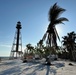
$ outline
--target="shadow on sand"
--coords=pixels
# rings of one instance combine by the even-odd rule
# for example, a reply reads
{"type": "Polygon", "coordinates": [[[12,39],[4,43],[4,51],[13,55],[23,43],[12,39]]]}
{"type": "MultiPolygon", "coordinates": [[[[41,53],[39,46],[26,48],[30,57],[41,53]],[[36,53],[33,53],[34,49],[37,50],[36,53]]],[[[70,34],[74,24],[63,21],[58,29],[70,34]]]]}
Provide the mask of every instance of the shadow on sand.
{"type": "Polygon", "coordinates": [[[57,72],[56,71],[57,69],[65,66],[65,64],[63,63],[56,63],[52,65],[47,65],[46,71],[46,75],[50,75],[51,74],[56,75],[57,72]],[[55,68],[51,67],[53,66],[57,68],[55,68]]]}
{"type": "MultiPolygon", "coordinates": [[[[58,68],[64,67],[66,65],[63,63],[54,63],[56,64],[49,66],[51,65],[45,65],[41,63],[42,64],[38,63],[22,63],[19,65],[13,66],[13,67],[8,69],[1,72],[0,71],[0,75],[23,75],[23,71],[24,73],[24,75],[40,75],[41,74],[42,75],[41,73],[41,72],[44,73],[43,75],[50,75],[51,74],[56,75],[57,72],[56,72],[58,68]],[[54,67],[55,67],[55,68],[54,69],[54,67]]],[[[10,65],[12,64],[14,63],[10,63],[10,65]]]]}
{"type": "MultiPolygon", "coordinates": [[[[46,72],[45,72],[45,75],[50,75],[50,74],[56,75],[57,72],[56,71],[58,68],[64,67],[65,65],[64,63],[56,63],[52,65],[39,64],[36,66],[33,65],[33,67],[27,69],[30,70],[32,68],[32,69],[35,69],[30,73],[25,75],[38,75],[37,73],[44,70],[45,69],[46,72]],[[57,68],[54,68],[52,66],[53,66],[57,68]]],[[[26,68],[25,71],[26,71],[26,68]]],[[[40,74],[39,74],[40,75],[40,74]]]]}

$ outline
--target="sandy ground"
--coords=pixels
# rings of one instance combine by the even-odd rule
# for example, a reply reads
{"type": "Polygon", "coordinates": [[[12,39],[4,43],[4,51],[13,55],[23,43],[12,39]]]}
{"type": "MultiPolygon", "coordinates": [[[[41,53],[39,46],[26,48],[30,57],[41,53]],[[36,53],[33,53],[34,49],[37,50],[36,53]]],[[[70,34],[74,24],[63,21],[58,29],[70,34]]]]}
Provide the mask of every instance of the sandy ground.
{"type": "Polygon", "coordinates": [[[69,64],[69,61],[53,61],[52,64],[54,65],[48,66],[49,65],[44,65],[43,61],[42,63],[40,62],[35,62],[31,63],[33,62],[22,63],[22,60],[7,60],[9,61],[4,61],[0,62],[0,75],[76,75],[76,63],[72,62],[74,66],[67,65],[69,64]]]}

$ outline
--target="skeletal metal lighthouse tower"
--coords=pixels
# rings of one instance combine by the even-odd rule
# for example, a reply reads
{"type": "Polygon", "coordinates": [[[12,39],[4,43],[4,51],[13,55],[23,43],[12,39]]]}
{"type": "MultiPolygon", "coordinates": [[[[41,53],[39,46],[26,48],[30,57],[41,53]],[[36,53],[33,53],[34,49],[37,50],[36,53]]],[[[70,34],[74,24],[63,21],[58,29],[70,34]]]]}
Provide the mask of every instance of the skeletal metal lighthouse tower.
{"type": "Polygon", "coordinates": [[[17,22],[16,31],[13,43],[12,48],[10,55],[10,58],[14,58],[21,57],[23,53],[22,50],[22,41],[20,29],[23,28],[21,26],[21,22],[17,22]]]}

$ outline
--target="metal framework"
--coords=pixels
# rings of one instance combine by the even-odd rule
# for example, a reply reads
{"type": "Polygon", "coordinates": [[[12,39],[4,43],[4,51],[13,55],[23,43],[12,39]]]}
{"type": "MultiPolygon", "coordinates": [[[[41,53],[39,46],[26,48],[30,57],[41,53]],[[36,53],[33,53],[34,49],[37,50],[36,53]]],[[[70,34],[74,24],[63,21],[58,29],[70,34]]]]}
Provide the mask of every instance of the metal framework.
{"type": "Polygon", "coordinates": [[[17,22],[16,30],[14,39],[11,51],[10,55],[10,59],[19,58],[17,57],[22,57],[23,52],[22,51],[22,38],[20,30],[22,27],[21,26],[21,22],[17,22]]]}

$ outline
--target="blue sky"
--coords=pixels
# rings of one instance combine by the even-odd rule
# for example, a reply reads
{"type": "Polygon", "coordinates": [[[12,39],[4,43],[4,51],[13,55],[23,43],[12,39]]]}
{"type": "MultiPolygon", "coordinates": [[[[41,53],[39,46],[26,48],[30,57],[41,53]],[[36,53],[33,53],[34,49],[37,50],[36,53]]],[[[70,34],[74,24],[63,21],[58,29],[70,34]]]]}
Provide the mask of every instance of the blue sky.
{"type": "Polygon", "coordinates": [[[59,34],[60,38],[65,35],[69,32],[74,31],[76,32],[76,18],[75,20],[76,16],[76,1],[74,0],[0,0],[0,56],[9,56],[10,54],[10,53],[12,46],[13,41],[16,29],[16,25],[18,21],[20,21],[22,25],[21,34],[22,32],[22,37],[23,51],[24,49],[26,45],[26,44],[30,43],[34,45],[36,45],[39,40],[41,39],[47,28],[49,23],[48,19],[48,15],[49,9],[55,2],[57,2],[59,6],[66,9],[66,13],[65,11],[61,16],[63,16],[69,19],[69,22],[65,22],[64,21],[65,25],[59,24],[61,25],[57,25],[57,27],[56,27],[59,34]]]}

